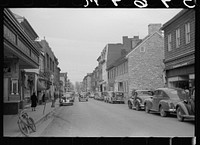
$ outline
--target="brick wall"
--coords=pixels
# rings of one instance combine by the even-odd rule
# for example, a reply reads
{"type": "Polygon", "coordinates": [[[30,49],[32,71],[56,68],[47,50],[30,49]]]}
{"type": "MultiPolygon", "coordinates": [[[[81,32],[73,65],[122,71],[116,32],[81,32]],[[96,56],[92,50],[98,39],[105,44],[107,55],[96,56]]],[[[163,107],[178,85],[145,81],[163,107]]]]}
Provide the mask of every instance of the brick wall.
{"type": "Polygon", "coordinates": [[[142,43],[128,55],[128,62],[129,82],[129,94],[130,96],[132,88],[139,89],[155,89],[159,87],[164,87],[164,83],[162,75],[163,75],[164,63],[163,65],[164,53],[164,46],[163,37],[157,33],[154,33],[150,38],[146,38],[147,40],[146,42],[142,43]],[[145,52],[141,52],[141,51],[142,46],[145,50],[145,52]]]}

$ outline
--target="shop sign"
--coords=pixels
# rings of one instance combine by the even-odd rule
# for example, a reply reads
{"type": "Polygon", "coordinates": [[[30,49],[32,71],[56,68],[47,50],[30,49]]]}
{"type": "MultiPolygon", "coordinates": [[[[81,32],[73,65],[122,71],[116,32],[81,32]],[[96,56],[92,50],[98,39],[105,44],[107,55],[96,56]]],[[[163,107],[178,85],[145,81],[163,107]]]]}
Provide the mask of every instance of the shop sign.
{"type": "Polygon", "coordinates": [[[188,62],[184,63],[172,66],[172,68],[177,68],[183,66],[188,65],[188,62]]]}
{"type": "Polygon", "coordinates": [[[10,41],[11,42],[15,44],[16,44],[16,35],[5,26],[4,27],[4,37],[10,41]]]}

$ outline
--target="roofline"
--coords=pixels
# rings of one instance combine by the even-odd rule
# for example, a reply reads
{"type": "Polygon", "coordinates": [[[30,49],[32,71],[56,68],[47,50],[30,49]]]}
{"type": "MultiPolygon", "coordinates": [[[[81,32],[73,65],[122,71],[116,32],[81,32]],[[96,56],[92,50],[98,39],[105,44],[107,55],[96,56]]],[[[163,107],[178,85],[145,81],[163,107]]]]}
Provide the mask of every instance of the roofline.
{"type": "Polygon", "coordinates": [[[145,38],[147,39],[144,40],[131,51],[124,57],[127,58],[128,58],[129,55],[139,47],[145,42],[149,39],[155,34],[157,33],[158,34],[162,37],[163,37],[161,34],[156,31],[157,32],[155,32],[151,35],[145,38]]]}
{"type": "Polygon", "coordinates": [[[184,9],[182,10],[173,17],[168,21],[164,24],[163,25],[160,29],[163,30],[164,29],[173,22],[177,19],[183,15],[190,10],[188,9],[184,9]]]}

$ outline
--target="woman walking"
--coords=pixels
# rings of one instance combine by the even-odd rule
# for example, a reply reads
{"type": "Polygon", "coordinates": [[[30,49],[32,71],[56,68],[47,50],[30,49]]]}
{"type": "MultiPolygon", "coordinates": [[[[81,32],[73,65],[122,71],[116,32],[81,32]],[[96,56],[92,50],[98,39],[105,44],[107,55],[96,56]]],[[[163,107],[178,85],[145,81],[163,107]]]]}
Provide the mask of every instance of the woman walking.
{"type": "Polygon", "coordinates": [[[31,103],[32,111],[36,111],[35,108],[37,105],[38,100],[36,95],[35,94],[34,92],[33,95],[31,97],[31,103]]]}

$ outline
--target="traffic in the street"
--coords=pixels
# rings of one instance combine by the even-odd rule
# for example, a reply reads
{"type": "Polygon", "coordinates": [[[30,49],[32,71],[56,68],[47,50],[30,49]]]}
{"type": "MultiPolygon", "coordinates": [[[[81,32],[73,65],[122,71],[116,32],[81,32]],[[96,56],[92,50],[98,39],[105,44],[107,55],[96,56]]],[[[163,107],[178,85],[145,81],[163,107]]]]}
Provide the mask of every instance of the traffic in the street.
{"type": "Polygon", "coordinates": [[[195,95],[195,27],[195,9],[189,9],[108,9],[82,9],[66,8],[60,9],[54,8],[50,9],[44,8],[3,8],[3,48],[4,52],[3,71],[3,108],[4,136],[49,137],[167,137],[195,137],[197,121],[195,95]]]}
{"type": "Polygon", "coordinates": [[[98,137],[102,136],[109,137],[119,137],[132,136],[130,137],[139,136],[157,136],[161,137],[165,136],[179,136],[183,137],[186,136],[190,137],[194,136],[195,129],[194,125],[194,121],[188,120],[184,122],[179,122],[174,114],[167,117],[162,117],[157,113],[148,114],[144,111],[129,110],[127,104],[123,104],[117,103],[113,104],[91,98],[87,101],[83,102],[79,102],[79,98],[77,95],[73,106],[63,106],[59,108],[51,119],[51,121],[44,127],[39,127],[43,130],[36,136],[52,137],[50,136],[59,137],[98,137]]]}

